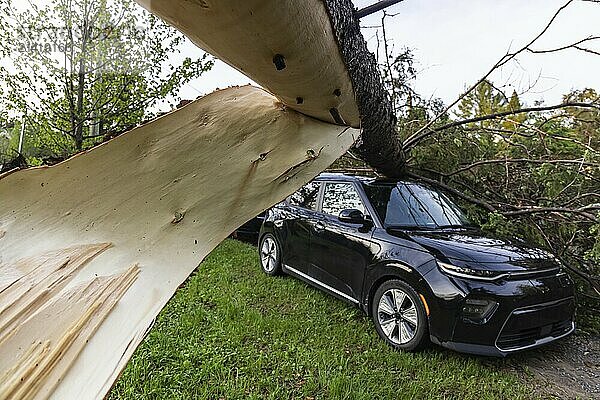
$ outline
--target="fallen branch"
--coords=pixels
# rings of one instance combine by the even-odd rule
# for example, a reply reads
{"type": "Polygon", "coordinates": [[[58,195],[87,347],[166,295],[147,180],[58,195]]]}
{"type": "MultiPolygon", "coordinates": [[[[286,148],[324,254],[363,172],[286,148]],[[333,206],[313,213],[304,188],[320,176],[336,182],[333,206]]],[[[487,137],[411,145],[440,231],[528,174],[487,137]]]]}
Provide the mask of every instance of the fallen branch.
{"type": "Polygon", "coordinates": [[[476,204],[482,207],[491,212],[498,210],[493,205],[483,200],[477,199],[453,188],[437,180],[425,177],[417,174],[407,170],[406,175],[408,176],[422,181],[441,188],[448,192],[449,192],[458,197],[471,203],[476,204]]]}
{"type": "Polygon", "coordinates": [[[406,140],[403,145],[405,151],[413,147],[422,140],[436,133],[464,125],[474,123],[497,119],[509,116],[527,113],[550,111],[569,107],[584,108],[592,108],[600,110],[600,105],[596,103],[576,102],[567,102],[549,106],[528,107],[516,110],[512,110],[476,117],[453,122],[431,129],[425,131],[416,136],[413,135],[406,140]]]}
{"type": "Polygon", "coordinates": [[[528,159],[521,158],[517,159],[491,159],[478,161],[449,173],[438,172],[441,176],[448,177],[462,173],[483,165],[496,164],[520,163],[541,164],[550,164],[554,165],[561,164],[572,164],[582,166],[588,166],[600,168],[600,164],[596,163],[586,162],[582,160],[573,160],[569,159],[565,160],[550,160],[528,159]]]}
{"type": "Polygon", "coordinates": [[[577,214],[582,216],[594,222],[598,222],[598,218],[594,215],[586,211],[589,210],[600,210],[600,206],[589,206],[575,209],[561,207],[527,207],[523,208],[513,211],[508,211],[502,212],[502,215],[510,217],[519,216],[528,214],[545,213],[556,213],[577,214]]]}

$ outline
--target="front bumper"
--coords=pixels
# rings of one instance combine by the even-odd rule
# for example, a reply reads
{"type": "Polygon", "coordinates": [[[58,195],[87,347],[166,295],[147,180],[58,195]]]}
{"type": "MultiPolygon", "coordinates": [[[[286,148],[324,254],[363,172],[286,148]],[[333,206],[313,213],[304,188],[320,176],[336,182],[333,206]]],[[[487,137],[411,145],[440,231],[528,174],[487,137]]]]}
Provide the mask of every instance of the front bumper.
{"type": "MultiPolygon", "coordinates": [[[[433,341],[444,347],[461,352],[489,356],[499,356],[503,357],[515,352],[538,347],[570,335],[575,329],[575,324],[572,319],[575,305],[572,297],[554,302],[516,309],[509,315],[499,332],[493,345],[451,341],[442,342],[432,337],[433,341]]],[[[471,332],[476,335],[476,328],[471,332]]]]}
{"type": "Polygon", "coordinates": [[[575,307],[573,281],[564,273],[521,280],[497,282],[483,282],[447,276],[435,268],[425,276],[430,285],[435,304],[430,304],[430,333],[432,342],[457,351],[474,354],[493,356],[505,356],[515,352],[540,346],[567,336],[575,330],[574,317],[575,307]],[[466,298],[487,299],[498,302],[498,307],[492,316],[484,322],[477,323],[463,317],[462,310],[466,298]]]}

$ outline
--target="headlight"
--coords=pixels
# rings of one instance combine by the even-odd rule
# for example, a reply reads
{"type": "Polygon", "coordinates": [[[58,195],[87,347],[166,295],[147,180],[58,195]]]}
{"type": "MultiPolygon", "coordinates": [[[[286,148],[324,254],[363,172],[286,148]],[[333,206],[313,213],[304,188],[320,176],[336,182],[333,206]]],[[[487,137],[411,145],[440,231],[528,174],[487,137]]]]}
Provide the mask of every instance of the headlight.
{"type": "Polygon", "coordinates": [[[500,271],[481,270],[464,267],[460,267],[447,263],[437,261],[440,268],[443,272],[449,275],[470,279],[488,281],[493,281],[509,275],[508,273],[500,271]]]}

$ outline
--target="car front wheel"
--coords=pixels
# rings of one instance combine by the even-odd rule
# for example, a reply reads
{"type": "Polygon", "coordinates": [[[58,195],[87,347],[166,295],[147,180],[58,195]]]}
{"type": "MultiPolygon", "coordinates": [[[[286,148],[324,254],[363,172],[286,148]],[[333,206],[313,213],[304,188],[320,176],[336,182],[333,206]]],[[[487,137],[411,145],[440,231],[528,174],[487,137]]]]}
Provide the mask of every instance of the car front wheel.
{"type": "Polygon", "coordinates": [[[374,296],[372,306],[372,317],[379,336],[391,346],[404,351],[416,351],[425,346],[427,342],[428,323],[424,305],[416,291],[402,280],[391,280],[385,282],[379,287],[374,296]]]}
{"type": "Polygon", "coordinates": [[[260,259],[261,266],[264,272],[270,275],[278,275],[282,273],[281,266],[281,260],[280,247],[275,237],[270,233],[266,233],[261,239],[259,247],[260,259]]]}

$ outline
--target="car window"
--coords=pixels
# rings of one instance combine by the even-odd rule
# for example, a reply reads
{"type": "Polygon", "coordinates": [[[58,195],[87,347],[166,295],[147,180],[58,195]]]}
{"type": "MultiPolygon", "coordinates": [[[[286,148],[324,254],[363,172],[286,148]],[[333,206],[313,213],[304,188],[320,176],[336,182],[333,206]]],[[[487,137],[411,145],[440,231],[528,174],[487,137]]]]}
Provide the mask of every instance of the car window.
{"type": "Polygon", "coordinates": [[[320,182],[311,182],[301,188],[289,197],[289,203],[292,205],[312,210],[317,210],[318,199],[319,191],[321,186],[320,182]]]}
{"type": "Polygon", "coordinates": [[[400,183],[395,186],[387,185],[383,186],[373,185],[365,185],[365,193],[386,227],[412,227],[431,228],[453,226],[469,226],[470,223],[458,206],[441,193],[419,184],[411,183],[400,183]]]}
{"type": "Polygon", "coordinates": [[[345,209],[357,209],[366,214],[364,206],[358,193],[353,185],[349,183],[326,183],[323,200],[322,211],[327,214],[338,216],[341,211],[345,209]]]}

